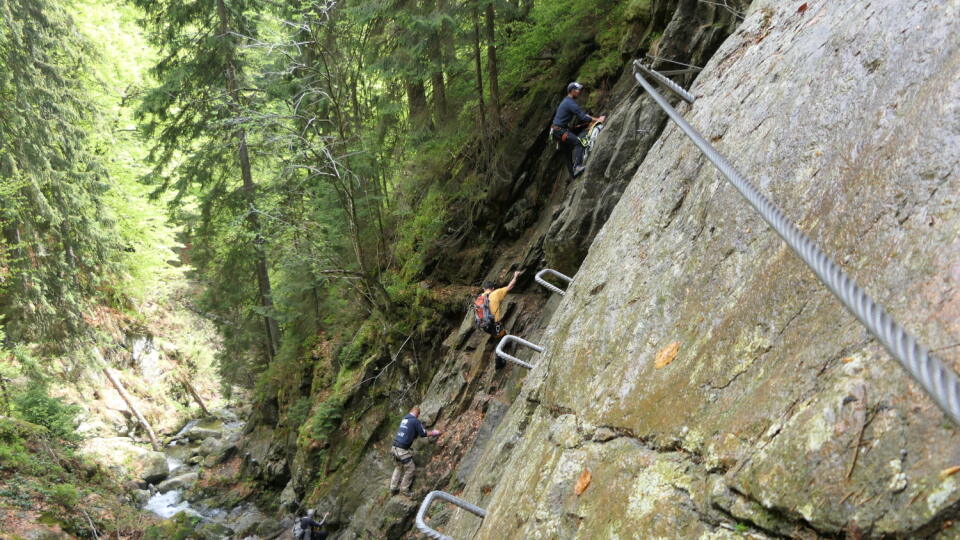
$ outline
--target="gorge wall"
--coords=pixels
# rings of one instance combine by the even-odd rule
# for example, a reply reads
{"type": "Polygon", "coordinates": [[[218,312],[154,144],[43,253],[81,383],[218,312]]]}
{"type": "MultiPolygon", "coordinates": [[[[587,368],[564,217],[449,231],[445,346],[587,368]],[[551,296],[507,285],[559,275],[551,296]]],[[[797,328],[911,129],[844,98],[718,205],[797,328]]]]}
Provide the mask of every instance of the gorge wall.
{"type": "MultiPolygon", "coordinates": [[[[465,477],[462,497],[488,510],[486,520],[448,509],[435,523],[454,538],[718,538],[744,533],[757,537],[954,537],[960,490],[948,468],[959,463],[957,429],[672,124],[648,152],[538,341],[545,349],[483,453],[465,477]],[[673,361],[657,367],[655,359],[674,344],[680,346],[673,361]],[[574,487],[587,470],[590,484],[579,496],[574,487]]],[[[690,89],[698,101],[678,110],[920,339],[957,367],[957,301],[960,167],[960,50],[956,39],[960,2],[777,2],[757,0],[737,32],[716,53],[690,89]]]]}

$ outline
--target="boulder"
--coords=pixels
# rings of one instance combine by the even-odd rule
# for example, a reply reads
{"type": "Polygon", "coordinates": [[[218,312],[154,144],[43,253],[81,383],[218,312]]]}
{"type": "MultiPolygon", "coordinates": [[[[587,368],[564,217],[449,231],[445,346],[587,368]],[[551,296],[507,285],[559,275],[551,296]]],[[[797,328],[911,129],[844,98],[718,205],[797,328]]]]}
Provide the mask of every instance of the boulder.
{"type": "Polygon", "coordinates": [[[157,488],[160,493],[165,493],[172,490],[182,490],[192,488],[199,478],[199,473],[191,472],[164,481],[157,485],[157,488]]]}
{"type": "Polygon", "coordinates": [[[176,467],[170,471],[169,476],[174,477],[180,476],[188,473],[193,472],[193,468],[189,465],[184,464],[176,467]]]}
{"type": "Polygon", "coordinates": [[[129,479],[140,479],[148,483],[156,483],[170,475],[166,457],[163,453],[150,450],[134,443],[131,439],[124,437],[110,437],[108,438],[96,438],[85,440],[80,449],[80,453],[85,456],[129,479]]]}
{"type": "Polygon", "coordinates": [[[212,429],[197,427],[195,426],[182,435],[185,437],[195,441],[202,441],[211,438],[219,438],[223,435],[221,431],[212,429]]]}
{"type": "Polygon", "coordinates": [[[202,460],[205,467],[211,467],[225,461],[234,455],[237,451],[237,446],[234,442],[227,440],[223,441],[215,438],[207,438],[201,445],[199,454],[206,457],[202,460]]]}
{"type": "Polygon", "coordinates": [[[245,505],[236,508],[230,513],[229,520],[230,526],[239,537],[243,537],[262,534],[266,532],[274,532],[279,526],[278,522],[269,518],[253,505],[245,505]],[[269,531],[261,531],[261,525],[269,525],[275,528],[269,531]]]}
{"type": "Polygon", "coordinates": [[[291,479],[280,494],[280,506],[282,510],[294,511],[298,508],[299,499],[294,485],[295,481],[291,479]]]}
{"type": "Polygon", "coordinates": [[[145,505],[152,495],[149,490],[141,489],[137,489],[132,491],[133,498],[137,505],[141,507],[145,505]]]}

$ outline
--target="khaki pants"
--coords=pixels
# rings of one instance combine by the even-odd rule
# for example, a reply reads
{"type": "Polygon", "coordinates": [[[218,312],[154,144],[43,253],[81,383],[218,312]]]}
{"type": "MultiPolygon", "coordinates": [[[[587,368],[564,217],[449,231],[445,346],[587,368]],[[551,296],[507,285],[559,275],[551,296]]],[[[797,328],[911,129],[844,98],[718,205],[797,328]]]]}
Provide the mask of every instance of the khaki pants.
{"type": "Polygon", "coordinates": [[[396,464],[391,480],[390,487],[391,490],[401,489],[404,491],[409,491],[411,487],[416,467],[413,458],[413,452],[409,449],[403,449],[392,445],[391,450],[391,454],[396,464]]]}

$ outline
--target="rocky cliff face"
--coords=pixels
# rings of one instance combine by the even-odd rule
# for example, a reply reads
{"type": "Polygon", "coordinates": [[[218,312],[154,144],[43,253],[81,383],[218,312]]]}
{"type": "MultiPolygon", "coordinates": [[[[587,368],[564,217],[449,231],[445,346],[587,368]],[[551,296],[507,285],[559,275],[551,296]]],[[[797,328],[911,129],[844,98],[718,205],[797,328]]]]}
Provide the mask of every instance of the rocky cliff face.
{"type": "MultiPolygon", "coordinates": [[[[461,496],[489,511],[484,520],[446,506],[435,514],[434,526],[457,539],[752,537],[954,537],[960,499],[960,484],[949,468],[960,463],[959,432],[672,124],[657,137],[637,169],[634,149],[621,152],[620,139],[638,135],[608,131],[602,141],[610,175],[625,169],[633,177],[591,249],[541,335],[527,333],[547,348],[528,375],[486,445],[455,473],[461,496]]],[[[960,305],[955,288],[960,276],[960,49],[960,1],[886,3],[758,0],[690,88],[698,102],[679,111],[923,342],[956,366],[960,305]]],[[[659,115],[644,95],[632,94],[620,109],[642,119],[659,115]]],[[[555,226],[553,240],[559,243],[566,226],[555,226]]]]}
{"type": "MultiPolygon", "coordinates": [[[[417,448],[418,477],[415,484],[417,498],[390,497],[386,487],[394,465],[388,451],[402,405],[358,397],[346,407],[354,410],[362,432],[336,444],[362,456],[354,462],[333,462],[322,470],[308,461],[303,450],[285,458],[283,441],[276,441],[271,428],[263,426],[249,435],[247,471],[264,483],[288,482],[280,504],[291,507],[299,500],[330,512],[336,538],[416,538],[413,519],[421,498],[430,488],[458,492],[469,486],[472,475],[490,472],[480,461],[484,451],[501,437],[493,435],[512,408],[529,401],[517,398],[530,374],[518,366],[495,369],[493,350],[496,342],[475,329],[472,314],[464,317],[463,306],[477,289],[462,286],[452,308],[453,329],[443,328],[430,350],[405,348],[395,354],[400,369],[383,376],[376,384],[407,396],[417,392],[417,380],[427,381],[420,388],[424,422],[445,432],[436,445],[421,440],[417,448]],[[266,464],[275,464],[276,474],[265,471],[266,464]]],[[[589,163],[587,174],[571,181],[551,145],[545,145],[544,129],[562,95],[556,92],[547,95],[536,92],[517,99],[520,120],[505,134],[490,167],[487,197],[472,215],[464,234],[444,241],[448,248],[437,252],[432,277],[436,282],[477,283],[484,278],[502,281],[511,269],[526,270],[517,288],[507,297],[507,330],[536,342],[547,328],[559,300],[534,283],[533,276],[546,262],[573,274],[649,148],[667,123],[664,114],[642,105],[650,99],[637,94],[627,72],[614,85],[591,90],[589,109],[611,115],[603,143],[589,163]]],[[[739,22],[728,9],[691,0],[636,1],[621,48],[625,64],[648,50],[687,63],[703,65],[739,22]]],[[[576,66],[570,66],[569,78],[576,78],[576,66]]],[[[527,351],[518,355],[537,363],[527,351]]],[[[467,169],[459,174],[478,174],[467,169]]]]}

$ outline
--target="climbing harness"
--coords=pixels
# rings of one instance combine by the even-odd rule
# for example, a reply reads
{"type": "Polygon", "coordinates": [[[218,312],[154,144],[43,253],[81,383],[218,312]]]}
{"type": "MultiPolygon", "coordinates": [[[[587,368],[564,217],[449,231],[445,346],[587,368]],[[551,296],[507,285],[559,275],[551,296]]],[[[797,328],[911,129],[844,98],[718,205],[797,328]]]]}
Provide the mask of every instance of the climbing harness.
{"type": "Polygon", "coordinates": [[[539,353],[543,353],[544,348],[516,336],[510,335],[508,334],[502,338],[495,350],[497,356],[506,360],[514,363],[528,369],[533,369],[533,365],[524,361],[505,352],[503,349],[509,343],[514,342],[531,349],[539,353]]]}
{"type": "Polygon", "coordinates": [[[667,83],[666,78],[635,60],[634,76],[655,101],[780,236],[844,305],[884,346],[954,422],[960,424],[960,382],[956,374],[935,357],[877,304],[838,266],[773,204],[727,162],[653,87],[641,74],[646,73],[660,82],[689,102],[693,103],[693,96],[671,81],[667,83]]]}
{"type": "Polygon", "coordinates": [[[417,527],[420,531],[428,536],[437,540],[453,540],[452,538],[437,531],[426,525],[424,518],[435,499],[440,499],[460,507],[478,516],[482,519],[486,517],[486,510],[445,492],[435,490],[430,492],[424,499],[421,504],[417,513],[415,521],[417,527]]]}
{"type": "Polygon", "coordinates": [[[549,274],[557,277],[563,280],[568,284],[572,282],[573,279],[555,270],[548,268],[544,268],[535,275],[535,281],[544,287],[553,292],[561,295],[565,295],[564,290],[546,281],[542,276],[549,274]]]}
{"type": "Polygon", "coordinates": [[[600,122],[596,122],[589,128],[586,137],[581,138],[581,141],[584,147],[580,165],[585,167],[590,156],[592,155],[594,147],[601,131],[603,130],[604,124],[600,122]]]}

